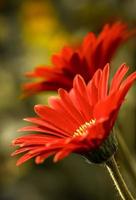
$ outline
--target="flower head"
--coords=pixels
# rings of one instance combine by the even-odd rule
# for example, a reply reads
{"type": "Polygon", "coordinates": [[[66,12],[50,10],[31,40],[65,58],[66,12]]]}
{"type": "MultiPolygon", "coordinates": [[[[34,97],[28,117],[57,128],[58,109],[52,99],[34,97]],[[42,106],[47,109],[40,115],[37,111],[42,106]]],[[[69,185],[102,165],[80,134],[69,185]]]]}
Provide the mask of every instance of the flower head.
{"type": "Polygon", "coordinates": [[[92,32],[86,35],[81,45],[76,48],[67,47],[63,48],[60,53],[52,56],[52,67],[46,66],[37,67],[34,71],[26,74],[29,78],[40,78],[40,81],[27,83],[23,85],[23,89],[24,93],[23,96],[27,96],[44,91],[55,91],[60,88],[64,88],[68,91],[72,88],[73,80],[76,74],[80,74],[84,79],[85,82],[88,83],[90,79],[98,68],[104,69],[103,68],[111,59],[119,46],[132,36],[136,34],[136,29],[129,31],[126,24],[119,22],[117,22],[112,25],[106,24],[103,28],[99,35],[97,36],[92,32]]]}
{"type": "Polygon", "coordinates": [[[34,109],[38,117],[26,118],[25,120],[35,125],[33,125],[22,128],[20,131],[39,132],[36,134],[29,134],[18,138],[13,141],[13,145],[20,147],[12,154],[15,155],[23,153],[25,154],[18,160],[17,165],[19,165],[28,160],[35,157],[36,163],[42,163],[48,156],[54,155],[54,161],[57,161],[67,156],[72,152],[82,154],[98,149],[104,142],[108,137],[117,117],[118,112],[123,101],[129,89],[136,78],[136,71],[130,75],[124,80],[123,79],[125,75],[129,68],[124,64],[118,69],[112,80],[108,90],[109,74],[109,65],[107,64],[103,70],[98,69],[92,78],[87,85],[84,80],[80,75],[76,75],[73,82],[73,88],[68,92],[63,89],[58,89],[59,97],[49,97],[49,106],[40,105],[36,105],[34,109]]]}

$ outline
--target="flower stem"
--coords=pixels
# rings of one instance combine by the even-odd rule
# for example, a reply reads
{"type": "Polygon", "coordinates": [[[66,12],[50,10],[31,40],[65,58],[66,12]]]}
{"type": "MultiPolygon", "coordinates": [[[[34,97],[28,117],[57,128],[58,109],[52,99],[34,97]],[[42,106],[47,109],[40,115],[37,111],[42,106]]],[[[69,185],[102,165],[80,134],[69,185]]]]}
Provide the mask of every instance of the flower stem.
{"type": "Polygon", "coordinates": [[[136,163],[136,158],[135,160],[131,153],[129,149],[124,140],[124,139],[121,134],[118,128],[117,131],[117,137],[119,142],[120,148],[121,153],[124,159],[125,165],[128,169],[128,171],[136,184],[136,167],[135,169],[136,163]]]}
{"type": "Polygon", "coordinates": [[[115,156],[111,157],[106,163],[106,166],[114,183],[119,194],[122,200],[134,200],[134,199],[127,187],[127,186],[124,181],[122,175],[121,175],[119,170],[118,167],[118,166],[114,157],[115,156]]]}

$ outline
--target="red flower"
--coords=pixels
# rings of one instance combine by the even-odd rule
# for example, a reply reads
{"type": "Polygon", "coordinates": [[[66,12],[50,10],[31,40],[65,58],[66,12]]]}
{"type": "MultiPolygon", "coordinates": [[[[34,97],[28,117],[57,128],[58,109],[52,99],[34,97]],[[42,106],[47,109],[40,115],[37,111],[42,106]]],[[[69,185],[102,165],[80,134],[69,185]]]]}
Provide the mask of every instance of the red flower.
{"type": "Polygon", "coordinates": [[[34,124],[20,129],[22,131],[31,131],[40,132],[37,134],[31,134],[19,137],[13,141],[13,146],[17,146],[21,147],[12,154],[15,155],[22,153],[26,153],[18,160],[17,165],[19,165],[32,158],[35,157],[36,163],[42,163],[48,156],[55,155],[54,160],[55,162],[67,156],[72,152],[82,154],[86,152],[90,152],[100,147],[100,146],[107,138],[115,122],[119,110],[129,89],[136,78],[136,71],[130,75],[124,80],[123,79],[125,75],[128,70],[128,68],[125,64],[121,66],[117,71],[112,80],[108,91],[109,73],[109,65],[107,64],[103,70],[99,69],[97,71],[86,86],[84,79],[79,75],[74,78],[73,87],[69,93],[63,89],[59,89],[58,93],[59,93],[60,98],[54,97],[49,98],[49,102],[50,106],[36,105],[35,107],[35,111],[38,116],[39,117],[27,118],[25,120],[34,124]]]}
{"type": "Polygon", "coordinates": [[[51,67],[46,66],[38,67],[32,72],[27,74],[28,77],[40,78],[42,80],[38,82],[27,83],[23,85],[24,96],[31,95],[43,91],[55,91],[60,88],[63,88],[69,91],[72,87],[73,79],[76,74],[81,74],[87,84],[88,82],[98,68],[104,69],[103,68],[107,62],[108,63],[111,59],[119,46],[135,34],[136,34],[136,30],[129,31],[125,23],[117,22],[112,25],[106,24],[101,32],[98,36],[91,32],[85,37],[82,43],[79,47],[75,49],[70,47],[63,48],[60,54],[52,56],[52,60],[53,66],[51,67]]]}

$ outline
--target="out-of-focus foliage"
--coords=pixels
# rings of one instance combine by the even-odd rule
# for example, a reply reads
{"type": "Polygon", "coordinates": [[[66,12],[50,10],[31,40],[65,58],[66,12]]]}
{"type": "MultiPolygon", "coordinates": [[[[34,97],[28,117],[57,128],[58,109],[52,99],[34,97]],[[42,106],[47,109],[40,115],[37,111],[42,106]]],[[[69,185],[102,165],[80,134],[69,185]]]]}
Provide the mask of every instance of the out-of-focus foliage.
{"type": "Polygon", "coordinates": [[[56,13],[54,8],[50,2],[51,1],[45,1],[39,0],[41,1],[26,1],[22,4],[21,8],[21,12],[20,19],[22,27],[22,35],[23,41],[24,43],[32,48],[34,47],[37,48],[42,47],[48,50],[54,51],[56,48],[60,47],[66,43],[68,39],[69,35],[64,29],[62,25],[58,20],[57,17],[57,13],[56,13]]]}
{"type": "MultiPolygon", "coordinates": [[[[99,32],[104,23],[116,20],[124,20],[131,26],[136,26],[136,17],[135,13],[136,7],[136,1],[120,0],[106,0],[102,1],[88,0],[6,0],[0,0],[0,88],[0,130],[1,134],[0,139],[0,158],[1,162],[0,169],[0,200],[44,200],[54,200],[61,199],[65,200],[69,199],[88,200],[116,199],[116,195],[110,179],[104,169],[98,166],[90,166],[80,157],[74,155],[54,165],[50,159],[40,166],[34,165],[32,161],[18,168],[15,165],[15,158],[9,157],[12,150],[10,144],[11,140],[22,133],[17,133],[16,130],[24,125],[22,118],[34,115],[33,110],[33,106],[37,103],[46,103],[46,99],[49,94],[43,94],[24,100],[19,99],[21,93],[20,86],[25,79],[23,73],[32,69],[37,65],[42,64],[49,64],[51,54],[59,51],[62,46],[71,42],[74,44],[80,41],[83,36],[89,31],[99,32]]],[[[133,154],[136,155],[135,146],[136,148],[136,128],[135,124],[136,116],[135,87],[133,87],[120,114],[119,121],[122,126],[122,132],[133,154]]],[[[117,53],[113,61],[113,65],[117,67],[123,62],[125,62],[132,67],[132,72],[135,68],[136,64],[135,56],[136,52],[136,38],[123,45],[117,53]]],[[[124,170],[124,175],[129,182],[129,177],[124,170]]]]}

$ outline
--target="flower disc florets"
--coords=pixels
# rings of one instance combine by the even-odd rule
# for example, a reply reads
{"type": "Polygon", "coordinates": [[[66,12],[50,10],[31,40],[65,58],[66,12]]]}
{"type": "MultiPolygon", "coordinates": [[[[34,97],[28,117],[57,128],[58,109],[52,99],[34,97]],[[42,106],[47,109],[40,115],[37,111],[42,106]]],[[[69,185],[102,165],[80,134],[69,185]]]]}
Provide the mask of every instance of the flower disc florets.
{"type": "Polygon", "coordinates": [[[73,137],[81,136],[85,134],[86,133],[86,129],[91,126],[95,124],[96,120],[94,119],[93,119],[88,122],[84,122],[86,123],[82,125],[74,132],[73,137]]]}

